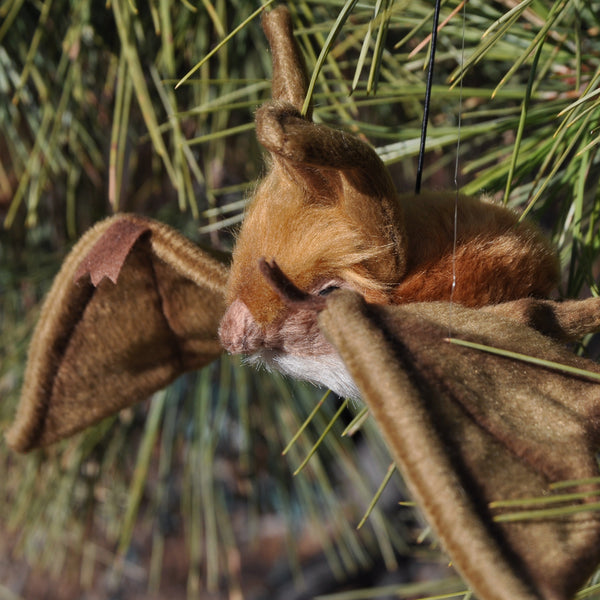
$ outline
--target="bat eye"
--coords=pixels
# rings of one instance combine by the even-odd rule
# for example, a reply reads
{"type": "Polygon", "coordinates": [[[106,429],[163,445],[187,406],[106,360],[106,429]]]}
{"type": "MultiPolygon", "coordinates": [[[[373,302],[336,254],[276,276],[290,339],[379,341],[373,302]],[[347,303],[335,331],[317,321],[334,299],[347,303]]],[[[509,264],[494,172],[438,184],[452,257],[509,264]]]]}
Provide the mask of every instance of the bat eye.
{"type": "Polygon", "coordinates": [[[319,291],[318,294],[320,296],[326,296],[338,289],[340,289],[340,287],[335,285],[330,285],[319,291]]]}

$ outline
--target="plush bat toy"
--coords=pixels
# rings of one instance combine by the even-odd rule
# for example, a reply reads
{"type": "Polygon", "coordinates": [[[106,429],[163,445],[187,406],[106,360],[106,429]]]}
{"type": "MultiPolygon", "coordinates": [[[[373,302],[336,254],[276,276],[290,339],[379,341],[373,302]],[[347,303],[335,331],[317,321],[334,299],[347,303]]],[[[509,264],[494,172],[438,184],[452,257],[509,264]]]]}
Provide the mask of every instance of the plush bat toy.
{"type": "Polygon", "coordinates": [[[23,451],[52,443],[150,395],[187,370],[199,369],[226,349],[300,378],[327,385],[339,393],[362,398],[375,418],[409,486],[456,568],[481,600],[565,600],[572,597],[600,561],[600,515],[592,510],[600,492],[588,479],[600,476],[595,454],[600,446],[600,388],[583,374],[573,375],[447,343],[449,336],[527,354],[598,374],[600,369],[594,362],[575,357],[562,343],[600,329],[600,300],[557,302],[542,299],[554,285],[558,270],[555,255],[534,226],[517,222],[511,211],[482,200],[446,194],[398,195],[376,153],[359,139],[316,123],[300,112],[306,91],[306,73],[286,8],[278,8],[264,16],[263,25],[273,53],[273,99],[256,112],[258,141],[270,152],[270,166],[251,203],[228,268],[164,225],[137,216],[119,215],[97,225],[81,239],[65,262],[47,298],[32,341],[21,400],[7,439],[12,448],[23,451]],[[558,517],[512,520],[498,501],[527,501],[533,497],[569,505],[558,517]],[[571,496],[558,496],[552,484],[572,479],[571,496]]]}

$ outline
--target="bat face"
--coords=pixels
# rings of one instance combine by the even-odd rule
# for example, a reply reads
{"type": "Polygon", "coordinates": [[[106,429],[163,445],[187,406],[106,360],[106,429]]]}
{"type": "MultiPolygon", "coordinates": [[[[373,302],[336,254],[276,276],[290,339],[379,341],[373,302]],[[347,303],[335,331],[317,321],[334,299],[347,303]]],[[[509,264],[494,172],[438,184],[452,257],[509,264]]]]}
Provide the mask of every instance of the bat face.
{"type": "Polygon", "coordinates": [[[358,397],[358,391],[337,352],[325,338],[317,324],[317,315],[314,311],[290,308],[284,310],[281,319],[262,327],[258,323],[243,300],[238,298],[232,302],[221,322],[219,332],[221,343],[228,352],[235,354],[246,354],[248,363],[255,366],[263,366],[270,370],[277,370],[291,377],[328,387],[340,395],[345,396],[358,397]]]}
{"type": "MultiPolygon", "coordinates": [[[[317,313],[313,310],[285,306],[279,318],[272,323],[262,326],[258,323],[243,300],[237,298],[231,303],[222,320],[219,329],[219,336],[222,344],[227,351],[234,354],[246,354],[248,364],[265,367],[269,370],[277,370],[288,376],[313,383],[318,386],[325,386],[343,397],[359,398],[359,392],[338,353],[325,338],[317,322],[317,313]]],[[[332,286],[324,290],[338,289],[332,286]]]]}
{"type": "Polygon", "coordinates": [[[287,306],[269,285],[259,269],[260,258],[267,256],[276,259],[297,286],[315,297],[323,297],[334,289],[345,288],[357,290],[374,301],[385,302],[385,288],[377,283],[375,276],[369,270],[369,259],[378,252],[377,244],[367,250],[358,226],[336,203],[308,203],[303,189],[281,174],[276,167],[259,188],[237,241],[226,294],[228,307],[219,327],[219,337],[226,352],[247,354],[250,362],[281,371],[288,375],[330,387],[340,394],[357,396],[356,389],[342,362],[319,328],[314,311],[287,306]]]}

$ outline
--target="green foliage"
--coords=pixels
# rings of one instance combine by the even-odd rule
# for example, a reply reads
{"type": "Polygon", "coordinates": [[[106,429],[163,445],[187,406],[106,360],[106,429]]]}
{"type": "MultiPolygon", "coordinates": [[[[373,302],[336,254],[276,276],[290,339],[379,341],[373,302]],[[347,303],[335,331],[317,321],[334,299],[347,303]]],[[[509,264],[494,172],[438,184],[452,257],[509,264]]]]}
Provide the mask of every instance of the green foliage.
{"type": "MultiPolygon", "coordinates": [[[[4,428],[11,418],[25,362],[25,351],[39,301],[69,243],[97,219],[118,209],[145,213],[177,226],[191,236],[225,250],[231,246],[229,227],[240,223],[249,187],[261,172],[261,152],[253,136],[253,110],[269,96],[270,57],[257,15],[261,2],[247,0],[112,2],[49,0],[4,0],[0,7],[0,217],[7,231],[0,233],[0,395],[0,425],[4,428]]],[[[20,459],[0,445],[0,513],[6,515],[17,553],[60,574],[70,552],[83,556],[110,547],[109,569],[116,582],[131,570],[130,551],[141,531],[149,538],[148,590],[158,591],[172,520],[179,518],[186,537],[188,594],[191,598],[223,586],[234,596],[240,591],[239,572],[231,558],[243,544],[234,516],[245,506],[244,529],[259,536],[264,514],[277,513],[286,520],[291,565],[300,574],[295,537],[306,523],[315,525],[321,547],[337,577],[362,568],[377,554],[393,569],[397,553],[415,552],[406,545],[409,510],[387,513],[375,507],[361,531],[353,529],[378,488],[359,467],[354,444],[345,436],[332,399],[325,400],[282,462],[280,454],[318,402],[315,392],[266,373],[254,373],[226,359],[199,374],[185,377],[149,402],[47,452],[20,459]],[[332,427],[301,474],[291,476],[330,422],[332,427]],[[347,499],[348,484],[357,494],[347,499]]],[[[537,218],[554,236],[564,265],[563,293],[571,296],[597,288],[593,267],[598,260],[600,71],[600,2],[576,0],[468,1],[442,3],[424,186],[453,187],[455,177],[464,193],[485,192],[537,218]]],[[[349,129],[374,143],[401,188],[412,189],[419,142],[432,5],[414,0],[301,0],[289,3],[297,25],[297,35],[311,70],[315,119],[349,129]]],[[[360,433],[384,471],[390,461],[369,418],[360,433]]],[[[462,586],[454,580],[440,586],[393,588],[398,597],[456,592],[462,586]]],[[[83,557],[80,567],[82,582],[91,583],[89,564],[83,557]]]]}

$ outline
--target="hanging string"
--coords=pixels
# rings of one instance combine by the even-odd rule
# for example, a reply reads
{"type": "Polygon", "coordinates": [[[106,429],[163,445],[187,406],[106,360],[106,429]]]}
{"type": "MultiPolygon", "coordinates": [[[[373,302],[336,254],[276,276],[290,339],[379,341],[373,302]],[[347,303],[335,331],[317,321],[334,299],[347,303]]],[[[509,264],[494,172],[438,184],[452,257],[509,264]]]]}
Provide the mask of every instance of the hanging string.
{"type": "Polygon", "coordinates": [[[424,161],[425,148],[430,106],[431,92],[433,77],[433,70],[435,59],[435,54],[437,43],[437,37],[441,0],[436,0],[434,10],[430,49],[430,54],[427,77],[424,104],[424,111],[421,130],[420,148],[419,152],[416,179],[415,192],[419,195],[421,188],[421,184],[424,161]]]}
{"type": "Polygon", "coordinates": [[[450,298],[448,329],[448,337],[452,338],[452,312],[454,295],[456,287],[456,255],[457,239],[458,217],[458,205],[460,192],[459,169],[462,116],[463,90],[463,83],[462,70],[464,63],[465,41],[466,15],[466,2],[464,0],[462,8],[462,28],[460,61],[461,73],[459,88],[459,104],[458,113],[456,154],[454,172],[455,200],[454,208],[452,266],[452,278],[450,298]]]}
{"type": "MultiPolygon", "coordinates": [[[[419,194],[421,189],[428,121],[429,117],[431,93],[433,74],[441,0],[436,0],[434,9],[430,57],[428,67],[424,105],[424,111],[421,130],[421,136],[416,178],[415,193],[419,194]]],[[[456,286],[456,261],[458,214],[458,206],[460,190],[459,175],[459,167],[462,115],[463,89],[463,77],[461,77],[459,87],[459,104],[457,130],[457,140],[454,173],[455,199],[453,221],[453,237],[451,285],[449,304],[448,337],[452,337],[452,313],[453,303],[456,286]]],[[[462,71],[464,63],[466,16],[466,0],[462,1],[462,27],[460,65],[462,71]]]]}

